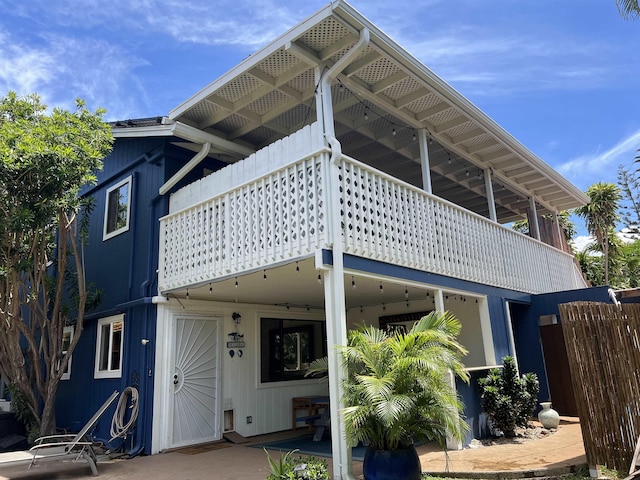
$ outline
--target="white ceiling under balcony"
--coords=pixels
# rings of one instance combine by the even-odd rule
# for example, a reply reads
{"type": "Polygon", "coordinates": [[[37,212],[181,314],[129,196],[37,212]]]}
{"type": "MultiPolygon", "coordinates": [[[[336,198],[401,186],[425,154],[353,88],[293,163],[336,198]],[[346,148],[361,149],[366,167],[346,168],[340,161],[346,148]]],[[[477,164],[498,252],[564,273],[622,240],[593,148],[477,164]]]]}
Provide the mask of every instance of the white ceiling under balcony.
{"type": "MultiPolygon", "coordinates": [[[[416,136],[417,129],[426,129],[431,140],[429,146],[433,193],[484,216],[489,216],[483,174],[486,169],[491,169],[498,221],[504,223],[523,218],[529,205],[528,197],[533,196],[540,214],[573,208],[587,202],[586,196],[430,70],[398,45],[348,4],[337,0],[275,40],[170,112],[169,117],[230,141],[254,149],[262,148],[316,120],[315,101],[315,69],[332,65],[356,43],[363,28],[369,29],[371,37],[370,45],[341,72],[332,86],[336,136],[342,145],[343,153],[414,185],[422,186],[419,145],[416,136]]],[[[217,156],[223,160],[237,161],[233,156],[217,156]]]]}

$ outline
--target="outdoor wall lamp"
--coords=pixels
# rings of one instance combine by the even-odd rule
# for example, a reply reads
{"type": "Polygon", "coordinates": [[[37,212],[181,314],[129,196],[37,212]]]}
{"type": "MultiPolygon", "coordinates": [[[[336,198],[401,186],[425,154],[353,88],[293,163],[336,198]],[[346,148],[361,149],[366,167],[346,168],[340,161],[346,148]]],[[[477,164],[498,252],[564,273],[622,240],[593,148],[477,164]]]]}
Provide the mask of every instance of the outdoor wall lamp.
{"type": "Polygon", "coordinates": [[[236,325],[241,323],[241,316],[239,313],[235,312],[232,315],[233,320],[236,325]]]}

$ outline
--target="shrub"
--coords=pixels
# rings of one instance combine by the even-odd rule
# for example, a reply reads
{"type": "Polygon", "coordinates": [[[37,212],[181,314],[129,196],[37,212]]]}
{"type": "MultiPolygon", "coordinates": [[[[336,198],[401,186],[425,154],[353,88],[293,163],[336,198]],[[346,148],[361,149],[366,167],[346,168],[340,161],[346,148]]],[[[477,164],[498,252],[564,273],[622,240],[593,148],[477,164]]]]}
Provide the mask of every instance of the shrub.
{"type": "Polygon", "coordinates": [[[294,480],[298,478],[296,468],[305,464],[305,478],[309,480],[330,480],[326,461],[318,459],[312,456],[304,457],[299,455],[296,459],[292,456],[297,450],[290,451],[280,456],[277,460],[273,459],[266,449],[263,448],[267,456],[271,472],[266,480],[294,480]]]}
{"type": "Polygon", "coordinates": [[[528,373],[519,378],[513,357],[504,356],[502,369],[495,368],[490,371],[487,376],[477,381],[480,387],[482,408],[492,422],[493,426],[501,430],[506,437],[515,437],[515,427],[526,427],[536,407],[539,384],[537,376],[533,373],[528,373]]]}

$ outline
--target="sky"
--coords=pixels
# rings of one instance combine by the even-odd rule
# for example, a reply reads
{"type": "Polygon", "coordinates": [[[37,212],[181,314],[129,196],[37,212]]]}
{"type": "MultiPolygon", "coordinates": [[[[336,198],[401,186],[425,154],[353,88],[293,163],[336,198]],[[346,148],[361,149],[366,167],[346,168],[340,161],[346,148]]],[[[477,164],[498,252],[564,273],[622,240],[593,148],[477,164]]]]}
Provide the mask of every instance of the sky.
{"type": "MultiPolygon", "coordinates": [[[[350,4],[497,122],[523,144],[585,192],[594,182],[616,182],[619,165],[635,170],[633,161],[640,144],[640,22],[621,19],[614,0],[352,0],[350,4]]],[[[105,108],[107,121],[164,115],[280,34],[329,3],[325,0],[72,0],[0,0],[0,95],[12,90],[21,95],[37,92],[49,107],[74,108],[75,98],[83,98],[91,109],[105,108]]],[[[579,233],[584,233],[584,226],[578,222],[579,233]]]]}

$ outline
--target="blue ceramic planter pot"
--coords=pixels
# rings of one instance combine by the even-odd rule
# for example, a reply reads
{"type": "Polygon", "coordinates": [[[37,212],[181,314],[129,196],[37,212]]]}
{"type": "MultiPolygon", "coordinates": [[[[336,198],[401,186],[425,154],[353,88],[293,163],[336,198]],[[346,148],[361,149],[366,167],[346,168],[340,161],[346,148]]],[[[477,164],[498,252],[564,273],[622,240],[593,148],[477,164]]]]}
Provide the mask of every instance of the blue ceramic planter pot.
{"type": "Polygon", "coordinates": [[[412,445],[404,449],[394,450],[378,450],[368,447],[364,457],[363,472],[365,480],[421,480],[421,466],[419,458],[414,446],[412,445]]]}

